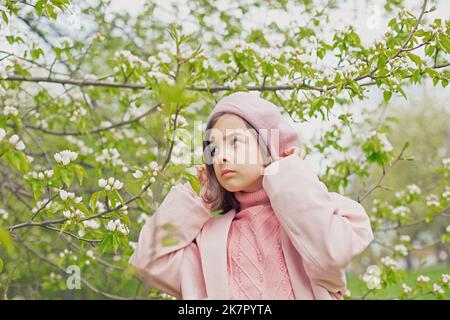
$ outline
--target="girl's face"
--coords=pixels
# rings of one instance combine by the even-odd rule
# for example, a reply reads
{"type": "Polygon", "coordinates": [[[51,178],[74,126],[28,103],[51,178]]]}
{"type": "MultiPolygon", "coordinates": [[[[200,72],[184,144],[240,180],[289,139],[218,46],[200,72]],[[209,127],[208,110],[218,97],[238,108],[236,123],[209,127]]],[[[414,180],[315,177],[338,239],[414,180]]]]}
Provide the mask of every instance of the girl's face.
{"type": "Polygon", "coordinates": [[[260,149],[254,129],[247,128],[245,123],[239,116],[231,114],[225,114],[220,117],[210,131],[209,141],[211,141],[210,148],[214,171],[218,181],[223,188],[230,192],[238,192],[236,191],[251,192],[256,191],[262,188],[262,182],[264,166],[263,156],[260,149]],[[234,172],[222,175],[224,169],[230,169],[234,172]]]}

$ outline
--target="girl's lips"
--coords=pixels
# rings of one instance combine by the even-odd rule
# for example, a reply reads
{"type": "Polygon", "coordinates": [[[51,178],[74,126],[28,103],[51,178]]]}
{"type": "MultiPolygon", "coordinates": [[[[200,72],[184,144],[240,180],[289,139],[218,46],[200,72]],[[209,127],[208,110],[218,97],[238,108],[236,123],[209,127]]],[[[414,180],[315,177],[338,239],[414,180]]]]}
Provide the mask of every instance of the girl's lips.
{"type": "Polygon", "coordinates": [[[235,173],[235,171],[230,169],[223,169],[221,173],[221,176],[227,176],[233,174],[231,173],[235,173]]]}
{"type": "Polygon", "coordinates": [[[237,172],[232,171],[229,171],[225,172],[223,175],[222,173],[222,177],[227,178],[232,176],[237,172]]]}

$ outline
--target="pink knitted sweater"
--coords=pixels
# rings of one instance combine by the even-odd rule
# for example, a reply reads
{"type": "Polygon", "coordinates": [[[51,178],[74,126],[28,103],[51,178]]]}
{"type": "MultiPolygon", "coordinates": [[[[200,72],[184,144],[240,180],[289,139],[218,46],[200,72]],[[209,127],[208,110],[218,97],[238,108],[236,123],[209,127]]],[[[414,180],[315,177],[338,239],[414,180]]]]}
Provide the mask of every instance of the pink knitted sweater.
{"type": "Polygon", "coordinates": [[[255,192],[245,193],[236,191],[235,196],[241,205],[241,211],[237,213],[231,225],[228,239],[227,262],[230,299],[267,299],[290,300],[295,299],[280,242],[280,224],[272,208],[265,189],[261,189],[255,192]]]}

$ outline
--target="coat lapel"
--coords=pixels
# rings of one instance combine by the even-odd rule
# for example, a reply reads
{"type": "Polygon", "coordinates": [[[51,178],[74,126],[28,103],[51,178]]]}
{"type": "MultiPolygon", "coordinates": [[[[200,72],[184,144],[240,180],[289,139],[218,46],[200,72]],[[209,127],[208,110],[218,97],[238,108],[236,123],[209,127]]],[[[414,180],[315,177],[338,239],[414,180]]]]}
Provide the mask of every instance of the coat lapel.
{"type": "MultiPolygon", "coordinates": [[[[229,300],[228,274],[227,265],[227,243],[230,226],[232,221],[236,214],[235,210],[230,210],[229,212],[209,220],[204,226],[201,233],[201,241],[199,245],[202,261],[202,265],[208,299],[225,300],[229,300]]],[[[305,272],[303,265],[303,261],[287,235],[282,228],[280,233],[282,248],[294,293],[296,299],[314,299],[313,288],[305,272]]]]}
{"type": "Polygon", "coordinates": [[[229,300],[227,260],[227,242],[229,230],[236,211],[233,209],[225,214],[221,215],[209,220],[204,226],[202,231],[200,248],[202,259],[202,265],[205,278],[205,283],[207,291],[208,299],[220,299],[229,300]]]}
{"type": "Polygon", "coordinates": [[[289,238],[285,231],[281,228],[280,236],[281,240],[282,248],[284,256],[294,294],[296,300],[305,300],[314,299],[314,295],[312,293],[312,288],[303,266],[303,262],[302,258],[298,253],[289,238]]]}

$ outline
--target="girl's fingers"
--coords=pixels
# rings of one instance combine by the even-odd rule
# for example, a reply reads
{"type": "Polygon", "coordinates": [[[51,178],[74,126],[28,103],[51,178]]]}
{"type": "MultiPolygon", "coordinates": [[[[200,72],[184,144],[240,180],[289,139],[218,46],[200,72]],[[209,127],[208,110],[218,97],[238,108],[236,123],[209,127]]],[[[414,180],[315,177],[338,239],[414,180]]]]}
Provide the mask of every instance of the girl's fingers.
{"type": "Polygon", "coordinates": [[[286,148],[284,151],[284,155],[287,156],[293,154],[297,155],[298,156],[302,159],[305,159],[306,155],[306,150],[302,148],[296,147],[289,147],[291,148],[286,148]]]}
{"type": "Polygon", "coordinates": [[[290,148],[286,148],[284,151],[284,155],[287,155],[285,156],[292,154],[293,150],[293,149],[291,146],[290,148]]]}

